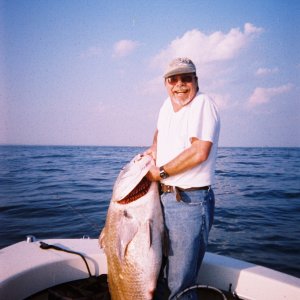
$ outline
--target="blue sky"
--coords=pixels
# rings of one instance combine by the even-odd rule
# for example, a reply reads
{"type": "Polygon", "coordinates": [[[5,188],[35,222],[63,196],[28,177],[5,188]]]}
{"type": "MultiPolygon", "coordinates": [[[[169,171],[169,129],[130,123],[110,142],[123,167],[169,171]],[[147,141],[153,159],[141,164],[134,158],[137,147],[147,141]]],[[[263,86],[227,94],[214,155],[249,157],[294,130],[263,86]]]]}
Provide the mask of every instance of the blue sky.
{"type": "Polygon", "coordinates": [[[300,47],[299,43],[300,21],[300,1],[295,0],[177,1],[78,1],[38,0],[24,1],[7,0],[0,2],[0,144],[69,145],[113,145],[146,146],[151,144],[159,109],[166,96],[162,75],[166,64],[176,56],[188,56],[196,63],[201,91],[211,95],[219,107],[222,123],[220,146],[300,146],[300,47]]]}

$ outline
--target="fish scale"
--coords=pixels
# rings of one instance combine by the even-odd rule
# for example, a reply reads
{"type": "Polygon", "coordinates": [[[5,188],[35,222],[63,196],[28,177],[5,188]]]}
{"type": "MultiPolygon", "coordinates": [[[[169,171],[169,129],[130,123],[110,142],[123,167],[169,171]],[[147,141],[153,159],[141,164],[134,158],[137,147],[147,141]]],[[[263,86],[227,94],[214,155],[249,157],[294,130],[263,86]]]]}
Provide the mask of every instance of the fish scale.
{"type": "MultiPolygon", "coordinates": [[[[145,176],[152,164],[152,158],[148,156],[136,157],[127,165],[122,169],[117,179],[113,190],[113,194],[108,211],[105,226],[100,235],[100,244],[103,248],[107,257],[108,269],[108,280],[109,288],[112,300],[148,300],[152,299],[160,269],[162,257],[163,225],[163,219],[157,183],[154,182],[147,184],[145,176]],[[130,194],[135,195],[134,200],[130,202],[122,201],[130,194]],[[124,190],[128,192],[124,196],[124,190]]],[[[128,199],[132,199],[131,195],[128,199]]]]}

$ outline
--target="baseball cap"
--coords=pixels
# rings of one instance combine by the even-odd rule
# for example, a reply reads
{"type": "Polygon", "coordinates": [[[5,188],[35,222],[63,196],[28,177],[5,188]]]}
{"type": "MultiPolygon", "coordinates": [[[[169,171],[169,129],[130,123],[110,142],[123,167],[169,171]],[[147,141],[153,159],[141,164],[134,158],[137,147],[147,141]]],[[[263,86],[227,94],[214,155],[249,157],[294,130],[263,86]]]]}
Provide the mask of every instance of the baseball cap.
{"type": "Polygon", "coordinates": [[[172,60],[168,66],[164,75],[164,79],[165,78],[175,75],[189,73],[196,73],[196,68],[193,62],[189,58],[185,57],[180,57],[173,60],[172,60]]]}

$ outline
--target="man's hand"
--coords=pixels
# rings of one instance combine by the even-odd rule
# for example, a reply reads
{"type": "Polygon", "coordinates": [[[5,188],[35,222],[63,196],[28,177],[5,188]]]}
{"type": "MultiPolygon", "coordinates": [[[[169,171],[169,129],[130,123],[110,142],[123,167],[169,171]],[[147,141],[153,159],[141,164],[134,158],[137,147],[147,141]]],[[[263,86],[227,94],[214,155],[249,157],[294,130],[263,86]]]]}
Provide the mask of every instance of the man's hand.
{"type": "Polygon", "coordinates": [[[156,161],[156,147],[154,146],[152,146],[146,150],[143,154],[144,155],[149,155],[154,159],[152,160],[156,161]]]}
{"type": "Polygon", "coordinates": [[[150,169],[146,175],[147,179],[149,179],[151,181],[160,181],[161,177],[160,179],[160,173],[159,168],[153,165],[150,169]]]}

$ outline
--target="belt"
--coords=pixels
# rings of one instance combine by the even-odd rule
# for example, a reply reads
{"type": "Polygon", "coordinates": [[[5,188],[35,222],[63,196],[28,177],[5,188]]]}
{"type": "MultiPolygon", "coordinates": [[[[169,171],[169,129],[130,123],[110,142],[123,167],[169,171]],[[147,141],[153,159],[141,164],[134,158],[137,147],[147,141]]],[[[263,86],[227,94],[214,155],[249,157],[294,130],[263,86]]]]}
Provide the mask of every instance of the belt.
{"type": "Polygon", "coordinates": [[[189,191],[204,190],[209,190],[210,188],[210,186],[196,187],[186,188],[188,189],[181,188],[176,186],[172,186],[166,185],[162,183],[160,183],[160,192],[163,193],[175,193],[176,195],[176,200],[179,201],[181,200],[181,196],[180,193],[181,191],[185,192],[189,191]]]}

